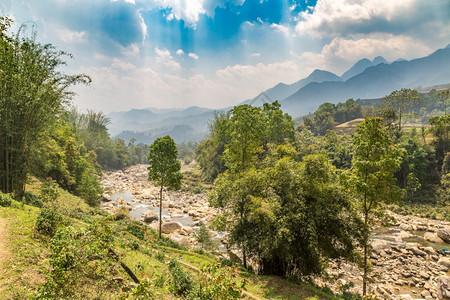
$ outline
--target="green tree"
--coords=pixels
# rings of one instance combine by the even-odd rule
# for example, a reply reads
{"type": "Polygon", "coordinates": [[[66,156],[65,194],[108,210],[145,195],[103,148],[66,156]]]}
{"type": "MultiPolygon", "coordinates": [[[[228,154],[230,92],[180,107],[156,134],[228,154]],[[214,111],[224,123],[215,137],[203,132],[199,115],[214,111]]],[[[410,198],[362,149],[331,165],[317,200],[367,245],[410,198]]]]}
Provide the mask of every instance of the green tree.
{"type": "Polygon", "coordinates": [[[149,151],[148,160],[150,165],[148,168],[149,171],[148,178],[160,186],[160,201],[159,206],[160,210],[159,219],[159,237],[161,240],[162,210],[162,199],[164,186],[175,189],[179,189],[181,185],[182,174],[180,172],[181,165],[179,160],[177,159],[178,151],[175,143],[171,137],[168,135],[156,139],[150,147],[149,151]]]}
{"type": "Polygon", "coordinates": [[[64,56],[71,56],[64,52],[58,51],[50,44],[42,45],[35,40],[36,34],[32,28],[30,37],[24,35],[26,29],[23,24],[15,37],[11,37],[8,32],[11,22],[8,18],[0,17],[0,155],[0,190],[8,193],[13,192],[16,197],[21,198],[24,192],[24,186],[28,174],[33,171],[36,150],[47,131],[59,116],[63,109],[63,105],[71,99],[74,94],[68,89],[73,85],[79,83],[90,83],[90,78],[84,75],[68,75],[61,72],[61,67],[65,65],[64,56]]]}
{"type": "Polygon", "coordinates": [[[401,161],[401,153],[397,146],[391,141],[385,128],[382,127],[382,118],[367,118],[364,122],[358,125],[353,139],[353,143],[355,148],[352,163],[351,175],[348,182],[359,201],[359,205],[364,219],[363,236],[364,273],[363,278],[363,295],[365,295],[367,290],[367,276],[368,270],[370,225],[373,217],[373,212],[379,207],[381,202],[393,201],[401,198],[403,191],[395,185],[394,172],[399,168],[401,161]]]}
{"type": "Polygon", "coordinates": [[[402,90],[397,90],[388,95],[383,98],[383,105],[391,108],[396,111],[396,116],[398,119],[397,130],[398,134],[401,134],[402,127],[403,125],[405,114],[407,114],[411,109],[416,108],[423,103],[422,96],[416,90],[406,89],[400,89],[402,90]]]}

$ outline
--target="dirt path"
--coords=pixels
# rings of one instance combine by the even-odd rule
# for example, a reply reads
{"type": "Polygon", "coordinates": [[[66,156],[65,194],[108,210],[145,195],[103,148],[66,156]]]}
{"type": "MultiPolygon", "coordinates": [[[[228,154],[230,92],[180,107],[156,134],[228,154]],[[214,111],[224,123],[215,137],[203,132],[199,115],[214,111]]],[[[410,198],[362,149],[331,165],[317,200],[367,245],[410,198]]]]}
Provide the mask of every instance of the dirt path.
{"type": "Polygon", "coordinates": [[[5,274],[4,270],[4,265],[10,255],[9,251],[7,250],[8,238],[7,240],[8,232],[6,227],[7,225],[7,220],[4,218],[0,218],[0,290],[1,292],[4,286],[3,281],[4,279],[1,274],[5,274]]]}

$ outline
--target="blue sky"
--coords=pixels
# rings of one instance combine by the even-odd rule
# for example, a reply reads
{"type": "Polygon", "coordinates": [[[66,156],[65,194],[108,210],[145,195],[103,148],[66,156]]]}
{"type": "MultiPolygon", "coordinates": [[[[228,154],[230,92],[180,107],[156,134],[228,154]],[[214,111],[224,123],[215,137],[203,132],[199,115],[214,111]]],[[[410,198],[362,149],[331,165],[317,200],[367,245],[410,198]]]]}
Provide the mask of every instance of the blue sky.
{"type": "Polygon", "coordinates": [[[424,56],[450,43],[450,0],[421,1],[417,0],[388,1],[384,0],[93,0],[27,0],[3,0],[0,4],[0,11],[14,19],[16,25],[29,22],[37,27],[39,41],[52,43],[60,49],[71,52],[75,58],[68,63],[67,72],[89,74],[94,81],[90,87],[76,87],[77,96],[73,103],[83,109],[88,108],[106,112],[151,107],[186,107],[194,105],[215,108],[230,106],[252,97],[280,82],[291,83],[309,75],[314,69],[325,69],[340,75],[360,59],[382,56],[391,61],[400,58],[409,59],[424,56]]]}

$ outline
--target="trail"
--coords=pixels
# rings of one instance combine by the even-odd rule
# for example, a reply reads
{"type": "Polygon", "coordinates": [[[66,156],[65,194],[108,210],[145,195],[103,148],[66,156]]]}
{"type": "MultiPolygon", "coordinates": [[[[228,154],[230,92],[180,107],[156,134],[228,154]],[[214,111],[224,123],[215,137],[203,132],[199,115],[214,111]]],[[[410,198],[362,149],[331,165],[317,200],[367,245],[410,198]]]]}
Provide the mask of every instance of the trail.
{"type": "Polygon", "coordinates": [[[9,251],[7,250],[8,238],[7,240],[8,232],[6,226],[7,228],[7,220],[4,218],[0,218],[0,291],[2,291],[4,286],[3,280],[6,279],[1,275],[6,273],[5,270],[4,264],[5,264],[10,255],[9,251]]]}

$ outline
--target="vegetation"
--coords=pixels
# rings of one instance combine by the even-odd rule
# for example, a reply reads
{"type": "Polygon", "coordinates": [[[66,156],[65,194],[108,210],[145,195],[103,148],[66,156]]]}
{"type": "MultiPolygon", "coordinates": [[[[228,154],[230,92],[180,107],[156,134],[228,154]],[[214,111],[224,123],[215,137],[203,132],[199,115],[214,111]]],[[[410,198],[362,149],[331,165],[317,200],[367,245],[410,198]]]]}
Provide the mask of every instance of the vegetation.
{"type": "Polygon", "coordinates": [[[69,54],[57,50],[51,45],[42,45],[35,40],[36,35],[33,29],[29,37],[25,35],[25,26],[20,27],[18,34],[14,38],[7,34],[12,21],[5,17],[0,17],[0,68],[2,75],[0,79],[0,158],[0,191],[13,194],[16,199],[20,199],[24,193],[24,188],[27,177],[35,167],[36,156],[29,153],[35,153],[41,142],[60,115],[64,105],[74,94],[69,90],[70,86],[79,83],[90,83],[90,78],[85,75],[68,75],[61,72],[60,67],[65,64],[63,58],[69,54]]]}
{"type": "Polygon", "coordinates": [[[355,151],[353,157],[351,173],[348,183],[355,194],[359,202],[364,221],[362,246],[364,259],[363,263],[364,267],[363,284],[363,295],[366,295],[369,252],[368,253],[370,227],[373,211],[377,209],[382,201],[386,202],[391,201],[400,200],[402,193],[401,189],[395,185],[394,171],[399,168],[401,159],[401,153],[397,147],[392,143],[387,132],[382,126],[382,119],[378,118],[372,118],[357,126],[356,132],[353,139],[354,141],[355,151]]]}
{"type": "Polygon", "coordinates": [[[181,182],[182,174],[180,173],[181,165],[177,158],[178,154],[177,148],[175,143],[171,137],[167,135],[167,136],[156,139],[150,147],[148,158],[149,165],[148,169],[149,171],[148,178],[156,183],[160,188],[160,201],[159,206],[160,210],[159,217],[159,237],[161,240],[162,212],[162,199],[164,186],[175,189],[181,189],[181,182]]]}

